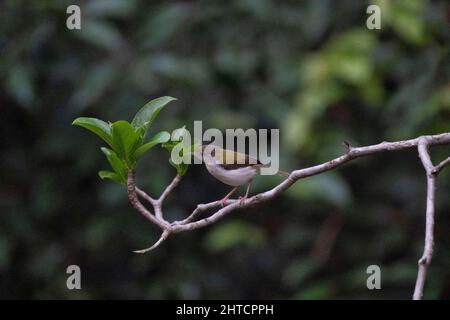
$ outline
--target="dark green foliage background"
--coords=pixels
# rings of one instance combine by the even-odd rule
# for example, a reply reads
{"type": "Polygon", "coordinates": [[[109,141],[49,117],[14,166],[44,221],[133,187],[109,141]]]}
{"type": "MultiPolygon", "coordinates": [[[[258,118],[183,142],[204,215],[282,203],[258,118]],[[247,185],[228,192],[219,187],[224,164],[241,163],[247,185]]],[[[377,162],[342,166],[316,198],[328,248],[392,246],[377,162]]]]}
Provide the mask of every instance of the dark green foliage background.
{"type": "MultiPolygon", "coordinates": [[[[70,125],[77,116],[90,116],[112,121],[131,118],[146,101],[166,94],[178,98],[161,112],[151,134],[185,125],[192,129],[193,120],[203,120],[204,128],[280,128],[282,169],[290,170],[322,162],[343,153],[342,141],[363,145],[450,131],[450,82],[448,5],[444,1],[406,0],[378,1],[382,9],[382,31],[366,29],[366,1],[153,1],[106,0],[90,1],[5,1],[0,2],[0,169],[0,298],[74,299],[79,298],[236,298],[351,299],[410,298],[414,287],[417,260],[421,254],[424,230],[425,176],[414,150],[366,157],[330,173],[300,181],[279,199],[254,209],[236,212],[216,225],[190,233],[176,235],[151,254],[137,255],[130,251],[148,246],[159,236],[159,231],[135,212],[128,203],[124,187],[98,178],[97,172],[109,166],[99,148],[104,144],[85,130],[70,125]],[[70,31],[65,28],[66,6],[78,2],[82,11],[82,31],[70,31]],[[82,290],[67,291],[65,269],[72,263],[82,268],[82,290]],[[366,268],[375,263],[382,269],[382,290],[369,291],[366,287],[366,268]]],[[[439,176],[437,199],[436,253],[426,285],[425,298],[450,298],[450,169],[439,176]]],[[[204,168],[196,166],[189,170],[178,189],[169,198],[164,211],[171,220],[185,216],[199,203],[221,198],[229,189],[209,176],[204,168]]],[[[146,154],[138,168],[138,185],[157,195],[176,173],[167,160],[167,153],[159,147],[146,154]]],[[[280,177],[258,177],[253,192],[265,191],[280,181],[280,177]]],[[[433,148],[433,161],[438,162],[450,154],[449,146],[433,148]]]]}

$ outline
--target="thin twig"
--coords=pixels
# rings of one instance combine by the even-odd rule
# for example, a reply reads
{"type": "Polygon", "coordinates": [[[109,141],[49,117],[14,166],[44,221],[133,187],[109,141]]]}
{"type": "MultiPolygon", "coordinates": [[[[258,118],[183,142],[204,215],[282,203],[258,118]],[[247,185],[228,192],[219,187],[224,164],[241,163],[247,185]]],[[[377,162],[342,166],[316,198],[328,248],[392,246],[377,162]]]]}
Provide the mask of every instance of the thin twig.
{"type": "Polygon", "coordinates": [[[158,200],[161,204],[166,198],[179,183],[181,179],[181,176],[177,174],[172,181],[166,188],[163,192],[158,200]]]}
{"type": "Polygon", "coordinates": [[[155,211],[155,215],[158,219],[162,221],[167,222],[164,218],[163,215],[162,206],[165,199],[179,183],[181,179],[181,176],[177,174],[172,181],[165,189],[161,195],[153,204],[154,209],[155,211]]]}
{"type": "Polygon", "coordinates": [[[150,247],[145,249],[139,250],[132,251],[135,253],[139,253],[142,254],[150,251],[158,247],[161,243],[167,239],[170,233],[171,232],[167,229],[165,230],[164,230],[161,236],[155,244],[154,244],[150,247]]]}
{"type": "Polygon", "coordinates": [[[450,164],[450,157],[448,157],[448,158],[444,160],[436,166],[434,167],[433,172],[435,174],[439,174],[442,169],[450,164]]]}
{"type": "MultiPolygon", "coordinates": [[[[175,221],[174,224],[178,224],[183,225],[188,223],[192,221],[199,215],[210,209],[221,206],[223,202],[219,201],[209,202],[211,203],[202,204],[198,204],[196,208],[188,217],[183,220],[179,221],[175,221]]],[[[238,200],[234,199],[230,199],[225,202],[225,205],[228,205],[238,201],[238,200]]]]}
{"type": "Polygon", "coordinates": [[[140,197],[144,199],[148,202],[153,205],[156,203],[156,200],[154,199],[150,196],[147,193],[136,186],[135,189],[137,193],[140,197]]]}

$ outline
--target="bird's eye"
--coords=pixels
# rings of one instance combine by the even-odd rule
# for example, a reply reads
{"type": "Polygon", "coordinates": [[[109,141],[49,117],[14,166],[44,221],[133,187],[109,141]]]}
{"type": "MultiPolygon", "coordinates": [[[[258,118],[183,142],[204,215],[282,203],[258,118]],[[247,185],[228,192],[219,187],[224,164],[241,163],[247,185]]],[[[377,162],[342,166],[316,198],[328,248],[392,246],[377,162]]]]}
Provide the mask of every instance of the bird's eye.
{"type": "Polygon", "coordinates": [[[211,152],[211,156],[214,157],[215,155],[215,150],[214,148],[211,152]]]}

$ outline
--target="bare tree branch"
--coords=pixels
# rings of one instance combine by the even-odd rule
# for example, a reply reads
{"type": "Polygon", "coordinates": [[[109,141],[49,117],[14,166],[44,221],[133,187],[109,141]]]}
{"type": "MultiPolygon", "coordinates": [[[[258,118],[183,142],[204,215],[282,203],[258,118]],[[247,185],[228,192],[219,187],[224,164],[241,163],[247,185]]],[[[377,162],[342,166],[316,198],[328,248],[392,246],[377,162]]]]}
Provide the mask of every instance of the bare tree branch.
{"type": "MultiPolygon", "coordinates": [[[[297,181],[301,179],[319,174],[331,170],[348,162],[356,158],[372,154],[388,151],[398,151],[418,146],[419,141],[422,137],[414,139],[395,142],[384,142],[374,145],[362,147],[349,147],[344,155],[341,156],[324,163],[311,167],[293,171],[288,178],[271,190],[258,194],[248,199],[243,205],[233,202],[229,205],[219,210],[210,216],[192,223],[190,218],[187,223],[174,225],[174,232],[188,231],[207,226],[215,222],[227,214],[238,208],[244,208],[248,207],[271,200],[285,191],[297,181]]],[[[450,133],[431,136],[426,136],[429,145],[437,145],[450,143],[450,133]]],[[[208,206],[214,203],[210,203],[202,206],[208,206]]]]}
{"type": "Polygon", "coordinates": [[[135,180],[135,174],[133,171],[129,171],[128,175],[127,186],[128,197],[130,202],[135,209],[142,215],[150,221],[161,228],[164,229],[171,226],[169,224],[156,218],[152,213],[145,208],[139,200],[136,189],[135,180]]]}
{"type": "Polygon", "coordinates": [[[434,172],[435,170],[429,154],[428,146],[428,142],[426,138],[422,138],[419,142],[418,149],[418,153],[426,173],[427,181],[427,190],[426,213],[426,219],[425,242],[423,255],[418,262],[418,273],[413,298],[415,300],[420,300],[423,296],[423,292],[427,270],[432,258],[434,245],[435,201],[435,193],[436,177],[434,172]]]}
{"type": "Polygon", "coordinates": [[[140,197],[144,199],[148,202],[154,207],[155,213],[155,217],[160,221],[168,223],[163,217],[162,206],[163,202],[165,199],[179,183],[181,179],[181,176],[177,175],[176,175],[174,179],[172,181],[166,188],[158,199],[153,198],[144,191],[137,187],[133,181],[133,183],[135,187],[136,192],[140,197]]]}
{"type": "Polygon", "coordinates": [[[137,193],[140,197],[144,199],[152,205],[154,205],[156,202],[156,200],[154,199],[145,192],[136,186],[135,189],[137,193]]]}
{"type": "Polygon", "coordinates": [[[145,253],[157,247],[172,234],[205,227],[216,222],[228,214],[240,208],[245,208],[266,202],[280,195],[300,179],[320,174],[334,169],[350,161],[360,157],[388,151],[398,151],[413,148],[417,148],[419,155],[427,176],[427,200],[425,246],[423,255],[419,262],[419,271],[414,295],[414,299],[422,299],[423,290],[427,268],[431,261],[433,250],[433,243],[435,184],[437,174],[446,166],[450,164],[450,157],[434,167],[427,149],[431,146],[450,144],[450,133],[422,136],[414,139],[392,142],[384,142],[374,145],[359,147],[353,147],[348,142],[344,143],[346,147],[346,153],[327,162],[310,167],[293,171],[289,177],[273,188],[251,197],[241,204],[236,200],[228,200],[225,207],[219,209],[210,215],[202,219],[196,220],[202,213],[221,206],[219,201],[203,204],[199,204],[184,220],[171,222],[166,221],[163,217],[162,203],[180,182],[181,178],[178,174],[166,188],[158,199],[154,199],[143,191],[136,187],[134,179],[134,172],[130,171],[128,175],[127,187],[129,200],[135,209],[150,221],[162,229],[163,233],[160,238],[154,245],[147,249],[134,251],[140,253],[145,253]],[[154,208],[155,216],[139,202],[138,195],[149,202],[154,208]]]}

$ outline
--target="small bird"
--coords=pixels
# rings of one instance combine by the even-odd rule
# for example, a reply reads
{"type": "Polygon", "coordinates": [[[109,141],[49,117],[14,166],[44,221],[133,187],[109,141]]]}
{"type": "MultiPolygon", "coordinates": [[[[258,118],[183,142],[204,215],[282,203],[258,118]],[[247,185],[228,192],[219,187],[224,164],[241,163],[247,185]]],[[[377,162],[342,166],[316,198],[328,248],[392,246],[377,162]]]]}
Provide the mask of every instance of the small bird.
{"type": "MultiPolygon", "coordinates": [[[[260,170],[260,168],[265,167],[260,161],[246,154],[220,148],[218,146],[210,145],[201,145],[194,151],[194,156],[204,161],[206,168],[210,174],[223,183],[235,187],[220,201],[222,208],[231,196],[240,186],[247,185],[245,196],[239,198],[239,204],[242,205],[248,197],[251,185],[254,177],[260,170]]],[[[290,174],[283,171],[278,171],[276,174],[287,178],[290,174]]]]}

